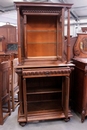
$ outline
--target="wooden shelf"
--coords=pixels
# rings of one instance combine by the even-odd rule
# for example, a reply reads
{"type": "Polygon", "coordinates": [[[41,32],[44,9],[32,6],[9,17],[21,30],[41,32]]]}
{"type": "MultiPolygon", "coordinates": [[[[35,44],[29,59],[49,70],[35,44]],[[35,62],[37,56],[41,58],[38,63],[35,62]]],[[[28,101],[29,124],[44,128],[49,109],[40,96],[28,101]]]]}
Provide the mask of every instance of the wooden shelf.
{"type": "Polygon", "coordinates": [[[62,92],[62,90],[57,88],[54,88],[50,89],[33,89],[27,90],[27,94],[43,94],[54,93],[58,93],[62,92]]]}
{"type": "MultiPolygon", "coordinates": [[[[27,32],[36,32],[34,33],[41,32],[55,32],[56,33],[58,31],[54,30],[27,30],[27,32]]],[[[59,31],[61,31],[60,29],[59,31]]]]}
{"type": "Polygon", "coordinates": [[[37,42],[39,43],[35,42],[27,42],[27,44],[58,44],[55,42],[37,42]]]}

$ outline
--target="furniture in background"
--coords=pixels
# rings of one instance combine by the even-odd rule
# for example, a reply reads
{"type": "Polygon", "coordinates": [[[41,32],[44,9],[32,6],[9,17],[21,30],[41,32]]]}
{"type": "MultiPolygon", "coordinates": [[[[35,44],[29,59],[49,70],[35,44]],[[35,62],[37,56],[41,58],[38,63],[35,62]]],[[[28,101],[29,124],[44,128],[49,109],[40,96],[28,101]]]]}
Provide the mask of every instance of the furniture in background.
{"type": "MultiPolygon", "coordinates": [[[[70,62],[74,56],[74,50],[73,47],[74,49],[74,44],[75,44],[77,40],[77,36],[75,37],[70,37],[70,62]]],[[[67,56],[67,44],[68,40],[66,39],[64,42],[64,54],[66,58],[67,56]]]]}
{"type": "Polygon", "coordinates": [[[18,121],[21,125],[25,125],[28,122],[40,120],[57,119],[59,119],[64,118],[67,122],[72,115],[69,109],[69,93],[70,79],[70,75],[74,64],[70,64],[70,13],[69,9],[71,8],[72,4],[50,3],[41,3],[19,2],[15,2],[17,8],[18,28],[18,53],[19,51],[18,56],[19,64],[16,68],[16,71],[18,75],[19,79],[19,97],[20,105],[18,111],[18,121]],[[68,33],[67,40],[67,54],[65,57],[64,50],[64,15],[66,9],[68,13],[68,22],[67,26],[68,30],[67,35],[68,33]]]}
{"type": "Polygon", "coordinates": [[[18,82],[17,75],[14,70],[16,65],[17,65],[18,62],[17,59],[15,61],[14,59],[17,58],[17,47],[18,43],[16,41],[16,27],[9,25],[5,25],[1,27],[0,28],[0,34],[4,34],[0,36],[0,62],[7,61],[9,60],[10,62],[10,71],[9,75],[10,79],[10,85],[9,83],[10,94],[12,95],[10,95],[12,104],[11,107],[14,112],[15,107],[20,103],[17,101],[15,103],[15,99],[14,95],[18,94],[19,89],[17,84],[18,82]]]}
{"type": "MultiPolygon", "coordinates": [[[[6,54],[11,53],[15,53],[17,56],[18,43],[17,39],[18,41],[17,32],[16,26],[13,26],[9,24],[11,23],[6,23],[6,25],[0,26],[0,36],[3,36],[5,40],[4,39],[5,43],[5,52],[6,54]]],[[[0,45],[1,45],[1,44],[0,43],[0,45]]]]}
{"type": "Polygon", "coordinates": [[[11,66],[10,79],[10,96],[12,105],[11,103],[11,106],[13,112],[15,109],[19,104],[19,90],[18,79],[18,75],[16,74],[15,69],[18,64],[18,58],[14,58],[16,59],[12,59],[11,62],[11,66]]]}
{"type": "Polygon", "coordinates": [[[5,37],[4,36],[0,36],[0,54],[5,54],[6,50],[6,44],[5,37]]]}
{"type": "Polygon", "coordinates": [[[87,27],[81,27],[82,31],[83,32],[87,33],[87,27]]]}
{"type": "Polygon", "coordinates": [[[16,32],[16,26],[10,25],[11,24],[7,22],[6,25],[0,26],[0,35],[3,35],[6,39],[7,44],[10,43],[16,43],[17,42],[17,38],[15,37],[17,37],[16,32]]]}
{"type": "Polygon", "coordinates": [[[6,62],[1,62],[0,65],[0,125],[3,125],[4,121],[8,115],[9,116],[11,114],[10,103],[10,97],[9,82],[9,71],[10,65],[8,61],[4,61],[6,62]]]}
{"type": "Polygon", "coordinates": [[[76,42],[74,46],[74,55],[73,62],[75,65],[74,78],[72,90],[73,94],[72,92],[73,106],[74,110],[80,113],[81,115],[81,121],[83,122],[85,118],[87,115],[87,34],[83,32],[84,33],[78,33],[78,37],[76,42]]]}

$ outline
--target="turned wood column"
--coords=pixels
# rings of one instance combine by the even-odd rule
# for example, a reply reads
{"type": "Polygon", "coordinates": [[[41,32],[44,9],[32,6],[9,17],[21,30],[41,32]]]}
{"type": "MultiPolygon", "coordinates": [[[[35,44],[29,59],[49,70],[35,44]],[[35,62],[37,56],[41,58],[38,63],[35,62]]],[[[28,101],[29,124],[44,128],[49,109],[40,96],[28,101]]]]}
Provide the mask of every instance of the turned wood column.
{"type": "Polygon", "coordinates": [[[83,101],[84,101],[82,105],[83,109],[82,107],[83,111],[82,109],[81,120],[81,122],[84,122],[86,114],[87,106],[86,101],[87,103],[86,99],[87,100],[86,96],[87,98],[87,85],[86,87],[87,83],[87,72],[85,72],[84,76],[84,80],[83,93],[84,93],[83,96],[83,101]]]}
{"type": "Polygon", "coordinates": [[[67,76],[65,78],[65,86],[66,84],[65,89],[65,121],[68,121],[68,116],[69,104],[69,92],[70,82],[70,78],[71,77],[67,76]]]}
{"type": "Polygon", "coordinates": [[[21,60],[21,27],[20,26],[21,24],[20,19],[21,21],[20,11],[18,7],[17,8],[17,18],[18,30],[18,57],[19,63],[20,65],[22,61],[21,60]]]}
{"type": "Polygon", "coordinates": [[[70,9],[68,9],[68,21],[67,25],[68,23],[67,28],[67,37],[68,35],[67,42],[67,62],[71,61],[70,60],[70,9]]]}
{"type": "Polygon", "coordinates": [[[27,105],[26,92],[26,78],[24,78],[23,81],[23,98],[24,104],[23,102],[24,108],[24,115],[26,119],[27,122],[27,105]]]}
{"type": "Polygon", "coordinates": [[[26,35],[26,29],[27,17],[28,16],[24,15],[24,47],[25,51],[24,55],[25,53],[25,58],[27,58],[27,48],[26,41],[26,37],[27,33],[26,35]]]}

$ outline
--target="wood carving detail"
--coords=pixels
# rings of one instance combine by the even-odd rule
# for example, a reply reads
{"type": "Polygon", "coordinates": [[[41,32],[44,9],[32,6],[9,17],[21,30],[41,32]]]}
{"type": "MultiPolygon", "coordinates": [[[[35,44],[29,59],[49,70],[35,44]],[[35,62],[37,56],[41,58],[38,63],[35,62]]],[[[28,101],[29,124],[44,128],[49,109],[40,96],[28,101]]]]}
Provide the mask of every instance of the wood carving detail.
{"type": "Polygon", "coordinates": [[[68,74],[72,71],[70,69],[66,69],[64,70],[55,70],[41,71],[24,71],[21,73],[25,76],[31,75],[29,76],[36,75],[47,75],[60,74],[68,74]]]}
{"type": "Polygon", "coordinates": [[[47,10],[45,9],[46,10],[42,9],[38,10],[40,9],[26,9],[28,10],[24,9],[26,10],[22,10],[23,15],[25,12],[25,14],[28,13],[55,13],[59,14],[60,12],[60,11],[56,9],[51,10],[49,9],[47,10]]]}

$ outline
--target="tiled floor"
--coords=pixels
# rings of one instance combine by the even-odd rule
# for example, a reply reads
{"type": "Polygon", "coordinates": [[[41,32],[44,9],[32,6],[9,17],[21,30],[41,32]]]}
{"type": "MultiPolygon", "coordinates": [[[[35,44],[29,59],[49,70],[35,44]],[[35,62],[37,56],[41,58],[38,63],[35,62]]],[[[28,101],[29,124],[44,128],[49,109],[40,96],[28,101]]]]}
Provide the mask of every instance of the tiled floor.
{"type": "Polygon", "coordinates": [[[46,121],[39,122],[27,123],[24,127],[20,126],[18,122],[17,121],[17,113],[18,111],[16,107],[16,110],[13,112],[12,112],[11,116],[8,117],[5,122],[4,125],[0,126],[0,130],[23,130],[21,129],[26,130],[87,130],[87,119],[83,122],[85,123],[81,123],[81,121],[80,116],[76,114],[73,112],[72,111],[73,117],[72,116],[69,122],[65,122],[64,120],[60,120],[46,121]]]}

